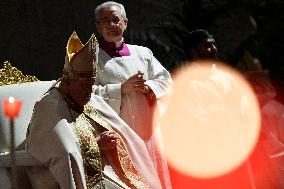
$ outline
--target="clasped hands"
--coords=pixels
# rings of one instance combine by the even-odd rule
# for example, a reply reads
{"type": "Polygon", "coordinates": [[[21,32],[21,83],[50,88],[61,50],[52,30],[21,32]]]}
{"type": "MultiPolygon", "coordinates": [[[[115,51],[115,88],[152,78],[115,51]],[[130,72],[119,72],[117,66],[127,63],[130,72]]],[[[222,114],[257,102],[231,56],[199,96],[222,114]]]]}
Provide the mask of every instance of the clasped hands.
{"type": "Polygon", "coordinates": [[[97,143],[102,154],[103,153],[104,153],[110,150],[115,148],[117,146],[117,142],[119,137],[118,136],[115,132],[111,131],[103,131],[97,138],[97,143]]]}
{"type": "Polygon", "coordinates": [[[143,93],[147,97],[150,102],[152,102],[156,100],[156,97],[154,93],[151,88],[147,85],[146,86],[145,81],[143,77],[144,73],[138,71],[138,73],[134,75],[129,78],[123,83],[122,84],[121,89],[121,93],[123,94],[127,94],[131,92],[139,92],[143,93]]]}

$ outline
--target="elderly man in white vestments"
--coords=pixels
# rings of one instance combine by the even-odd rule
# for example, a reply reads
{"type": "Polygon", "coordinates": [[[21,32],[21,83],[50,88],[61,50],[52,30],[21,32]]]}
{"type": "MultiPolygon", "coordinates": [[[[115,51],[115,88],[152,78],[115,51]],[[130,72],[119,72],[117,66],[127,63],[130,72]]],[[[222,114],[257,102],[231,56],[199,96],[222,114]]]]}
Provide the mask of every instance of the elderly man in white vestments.
{"type": "Polygon", "coordinates": [[[127,26],[128,21],[125,10],[123,5],[115,2],[107,2],[98,6],[95,10],[96,27],[99,34],[101,35],[99,39],[100,49],[98,60],[96,85],[94,87],[94,93],[102,97],[139,136],[144,140],[151,157],[159,174],[163,188],[171,188],[171,186],[166,159],[158,145],[161,141],[159,136],[160,132],[158,127],[153,122],[154,107],[157,105],[161,114],[167,103],[161,101],[162,98],[169,95],[170,90],[172,83],[171,77],[169,73],[153,55],[152,51],[145,47],[134,45],[129,45],[124,42],[123,34],[127,26]]]}
{"type": "Polygon", "coordinates": [[[98,48],[96,39],[94,34],[84,46],[75,32],[69,38],[66,49],[67,53],[64,67],[63,76],[36,104],[27,135],[27,140],[26,149],[29,154],[42,163],[42,166],[33,167],[28,170],[28,174],[31,179],[33,188],[40,189],[49,189],[58,188],[65,189],[82,188],[86,189],[97,188],[117,189],[126,188],[138,188],[143,189],[147,188],[162,189],[159,179],[144,143],[119,117],[105,102],[101,97],[92,94],[92,87],[95,81],[98,48]]]}

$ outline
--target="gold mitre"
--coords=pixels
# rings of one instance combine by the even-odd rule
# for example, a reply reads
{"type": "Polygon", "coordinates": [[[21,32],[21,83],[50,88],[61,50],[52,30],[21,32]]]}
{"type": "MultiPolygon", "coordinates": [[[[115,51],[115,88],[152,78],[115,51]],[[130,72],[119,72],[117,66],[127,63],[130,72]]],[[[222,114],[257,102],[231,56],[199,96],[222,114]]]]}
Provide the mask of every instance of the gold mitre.
{"type": "Polygon", "coordinates": [[[82,79],[95,78],[96,76],[96,66],[98,58],[98,43],[96,38],[94,34],[93,34],[85,45],[82,44],[78,36],[74,30],[67,43],[66,50],[66,54],[64,67],[63,72],[64,76],[68,77],[72,79],[82,79]]]}

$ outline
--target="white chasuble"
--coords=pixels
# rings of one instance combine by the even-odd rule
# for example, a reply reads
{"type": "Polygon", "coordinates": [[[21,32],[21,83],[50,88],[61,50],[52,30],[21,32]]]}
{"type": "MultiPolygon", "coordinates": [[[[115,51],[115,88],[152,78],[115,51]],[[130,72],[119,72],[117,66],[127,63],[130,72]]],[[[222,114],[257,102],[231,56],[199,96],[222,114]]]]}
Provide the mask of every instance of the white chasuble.
{"type": "Polygon", "coordinates": [[[68,106],[66,102],[56,89],[51,89],[40,101],[36,103],[27,138],[27,152],[44,165],[40,167],[31,168],[30,175],[33,179],[43,178],[32,184],[34,188],[54,188],[69,189],[76,188],[75,182],[81,184],[84,189],[89,188],[127,188],[125,183],[130,182],[136,188],[147,188],[160,189],[161,185],[151,161],[144,143],[117,115],[100,97],[93,95],[85,109],[84,114],[77,115],[75,120],[73,119],[74,113],[68,106]],[[117,148],[117,152],[102,156],[98,152],[95,137],[100,130],[98,127],[115,131],[120,137],[121,141],[117,148]],[[121,166],[115,166],[111,160],[118,158],[121,166]],[[96,178],[102,180],[102,182],[96,182],[96,178]],[[121,172],[116,170],[123,168],[121,172]],[[127,181],[123,177],[128,177],[127,181]],[[49,178],[44,177],[48,174],[49,178]]]}

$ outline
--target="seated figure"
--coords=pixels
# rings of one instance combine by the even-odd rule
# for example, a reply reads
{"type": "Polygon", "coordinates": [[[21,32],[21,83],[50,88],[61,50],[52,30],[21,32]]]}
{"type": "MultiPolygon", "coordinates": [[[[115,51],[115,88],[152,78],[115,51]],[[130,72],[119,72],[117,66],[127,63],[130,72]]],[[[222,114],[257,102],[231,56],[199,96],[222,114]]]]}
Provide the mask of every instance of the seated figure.
{"type": "Polygon", "coordinates": [[[95,81],[98,47],[94,34],[84,46],[74,31],[69,39],[66,47],[67,53],[63,73],[63,75],[35,105],[33,115],[27,132],[26,151],[43,165],[34,167],[27,170],[29,176],[32,182],[33,188],[59,188],[63,189],[82,188],[148,188],[158,189],[162,187],[144,143],[118,116],[104,101],[102,98],[92,94],[92,87],[95,81]]]}

